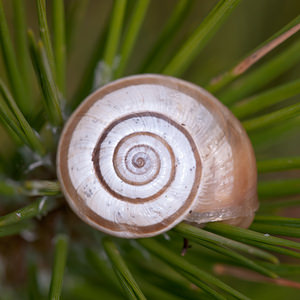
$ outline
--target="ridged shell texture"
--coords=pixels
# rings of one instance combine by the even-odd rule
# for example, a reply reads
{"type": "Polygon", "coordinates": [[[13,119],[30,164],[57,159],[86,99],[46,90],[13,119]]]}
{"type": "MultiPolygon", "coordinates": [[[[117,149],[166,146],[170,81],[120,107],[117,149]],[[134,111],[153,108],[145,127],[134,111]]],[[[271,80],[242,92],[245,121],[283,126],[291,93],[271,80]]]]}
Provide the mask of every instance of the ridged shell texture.
{"type": "Polygon", "coordinates": [[[158,75],[140,75],[124,78],[114,82],[100,89],[86,99],[70,118],[65,127],[60,141],[57,159],[58,174],[65,196],[73,210],[86,222],[100,230],[115,236],[130,238],[153,236],[168,230],[183,220],[195,223],[232,219],[248,223],[257,208],[255,160],[252,147],[246,134],[239,122],[222,104],[206,91],[194,85],[175,78],[158,75]]]}

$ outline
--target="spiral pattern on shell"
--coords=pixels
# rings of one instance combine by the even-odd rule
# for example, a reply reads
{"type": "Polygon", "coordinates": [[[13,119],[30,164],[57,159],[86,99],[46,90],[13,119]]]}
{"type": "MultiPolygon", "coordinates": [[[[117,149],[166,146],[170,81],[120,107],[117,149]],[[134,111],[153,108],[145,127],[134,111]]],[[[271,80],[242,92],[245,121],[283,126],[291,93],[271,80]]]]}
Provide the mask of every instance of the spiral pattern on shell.
{"type": "MultiPolygon", "coordinates": [[[[145,112],[126,116],[113,122],[102,134],[93,151],[93,163],[95,172],[103,188],[102,193],[107,193],[106,197],[133,203],[145,203],[141,206],[132,206],[143,210],[136,213],[145,216],[146,210],[152,210],[153,203],[147,206],[146,202],[156,201],[161,207],[169,202],[167,209],[172,210],[172,206],[175,202],[173,197],[180,197],[183,204],[189,198],[194,198],[197,182],[199,185],[200,169],[199,153],[193,151],[195,147],[193,140],[185,130],[162,114],[145,112]],[[185,186],[184,190],[174,192],[178,186],[185,186]],[[189,168],[190,172],[185,172],[184,168],[189,168]]],[[[145,226],[149,222],[144,218],[145,226]]],[[[121,201],[118,205],[124,205],[121,201]]]]}
{"type": "MultiPolygon", "coordinates": [[[[110,84],[91,95],[77,110],[70,119],[63,132],[59,147],[57,163],[58,167],[58,175],[65,195],[73,210],[84,220],[98,229],[110,234],[123,237],[143,237],[155,235],[167,230],[184,219],[199,223],[213,220],[233,218],[247,215],[244,207],[251,208],[251,214],[256,208],[256,195],[252,186],[256,184],[252,168],[250,172],[255,182],[245,186],[246,194],[246,207],[243,201],[233,207],[231,198],[236,185],[233,173],[237,170],[233,157],[235,151],[227,137],[228,124],[233,127],[230,133],[232,141],[236,139],[236,133],[244,138],[245,133],[235,119],[231,122],[225,119],[234,117],[215,99],[201,88],[177,79],[156,75],[142,75],[125,78],[110,84]],[[218,206],[212,209],[212,203],[218,206]],[[224,120],[227,126],[223,127],[224,120]]],[[[251,161],[253,155],[251,146],[246,152],[247,159],[251,161]]],[[[246,136],[247,147],[249,142],[246,136]]]]}

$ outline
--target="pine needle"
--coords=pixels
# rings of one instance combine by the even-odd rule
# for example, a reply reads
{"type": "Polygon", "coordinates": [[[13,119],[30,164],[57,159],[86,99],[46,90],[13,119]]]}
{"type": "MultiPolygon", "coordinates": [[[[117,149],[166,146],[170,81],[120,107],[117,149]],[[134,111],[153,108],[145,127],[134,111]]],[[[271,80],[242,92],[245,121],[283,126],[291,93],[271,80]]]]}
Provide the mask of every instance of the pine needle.
{"type": "Polygon", "coordinates": [[[0,227],[0,238],[8,236],[20,234],[24,231],[33,229],[33,224],[30,222],[26,222],[19,222],[11,225],[0,227]]]}
{"type": "Polygon", "coordinates": [[[61,109],[60,106],[58,94],[57,87],[53,78],[52,73],[50,68],[50,64],[47,57],[43,43],[40,41],[36,44],[33,33],[32,31],[28,31],[29,41],[32,59],[40,84],[44,97],[44,106],[48,116],[50,123],[55,126],[61,126],[63,122],[61,109]]]}
{"type": "Polygon", "coordinates": [[[56,72],[55,71],[55,63],[52,45],[47,20],[46,5],[46,1],[44,0],[36,0],[37,9],[38,15],[39,29],[40,33],[40,37],[44,45],[47,58],[47,60],[49,63],[52,74],[52,76],[55,76],[56,72]]]}
{"type": "Polygon", "coordinates": [[[174,56],[164,69],[162,73],[166,75],[179,76],[186,70],[202,49],[214,35],[241,0],[220,0],[213,10],[209,14],[200,25],[184,43],[179,50],[174,56]]]}
{"type": "Polygon", "coordinates": [[[26,27],[26,15],[25,2],[18,0],[12,0],[14,15],[14,21],[16,30],[15,35],[16,52],[20,71],[25,90],[28,97],[26,102],[27,110],[29,111],[34,109],[33,102],[29,100],[32,99],[32,88],[31,84],[32,82],[31,78],[32,70],[30,64],[30,58],[28,48],[27,36],[26,27]]]}
{"type": "Polygon", "coordinates": [[[300,243],[271,236],[267,234],[263,234],[247,229],[236,227],[224,223],[215,222],[209,223],[204,228],[208,230],[219,234],[223,234],[232,238],[239,237],[245,240],[245,239],[263,243],[263,244],[267,244],[277,246],[290,247],[288,248],[300,249],[300,243]]]}
{"type": "Polygon", "coordinates": [[[64,272],[67,258],[68,244],[68,237],[62,234],[60,234],[55,237],[55,250],[51,281],[48,299],[51,300],[59,300],[61,297],[61,293],[63,281],[64,272]]]}
{"type": "Polygon", "coordinates": [[[299,103],[292,105],[264,115],[255,118],[242,122],[242,124],[244,127],[248,132],[261,129],[267,127],[269,127],[275,124],[277,124],[286,120],[299,116],[300,112],[300,101],[299,103]]]}
{"type": "Polygon", "coordinates": [[[274,172],[286,171],[287,170],[300,169],[300,156],[295,156],[297,157],[285,157],[281,158],[269,159],[258,161],[257,162],[257,169],[259,173],[274,172]]]}
{"type": "Polygon", "coordinates": [[[103,240],[103,245],[106,252],[113,266],[115,272],[121,284],[129,299],[144,300],[146,299],[135,280],[127,266],[121,256],[116,246],[108,237],[103,240]]]}
{"type": "Polygon", "coordinates": [[[290,227],[289,227],[286,225],[281,225],[265,224],[255,223],[250,226],[250,229],[255,231],[267,234],[278,235],[292,237],[300,238],[300,228],[290,227]]]}
{"type": "Polygon", "coordinates": [[[55,64],[56,74],[56,79],[59,91],[65,96],[66,88],[66,51],[65,28],[64,5],[64,1],[58,0],[53,0],[53,26],[54,40],[53,38],[55,64]]]}
{"type": "Polygon", "coordinates": [[[21,109],[26,115],[30,113],[30,106],[27,106],[27,102],[26,89],[24,85],[22,80],[20,71],[17,65],[17,61],[14,50],[7,24],[3,8],[2,0],[0,0],[0,43],[4,59],[4,62],[9,80],[10,85],[16,100],[21,109]]]}
{"type": "Polygon", "coordinates": [[[276,198],[295,195],[299,195],[300,193],[300,179],[281,179],[283,180],[278,180],[262,181],[258,183],[258,194],[260,198],[272,198],[272,197],[276,198]]]}
{"type": "Polygon", "coordinates": [[[179,233],[182,236],[192,240],[200,244],[201,246],[202,241],[206,241],[221,246],[231,248],[244,253],[250,255],[257,257],[276,264],[278,263],[278,259],[274,256],[266,252],[256,248],[235,241],[224,237],[190,225],[185,223],[181,223],[172,230],[179,233]]]}
{"type": "Polygon", "coordinates": [[[115,0],[114,3],[112,14],[110,22],[108,35],[103,56],[103,60],[104,66],[102,77],[100,85],[104,84],[110,81],[113,75],[113,71],[115,68],[116,60],[116,56],[118,48],[120,42],[121,32],[123,24],[123,20],[126,8],[127,0],[115,0]]]}
{"type": "Polygon", "coordinates": [[[300,16],[298,16],[285,26],[264,42],[251,52],[244,58],[228,71],[211,80],[210,84],[205,88],[213,93],[217,92],[222,88],[240,76],[246,71],[254,64],[275,48],[300,30],[300,16]]]}
{"type": "Polygon", "coordinates": [[[248,299],[248,298],[221,281],[215,277],[201,270],[187,261],[183,258],[175,254],[171,251],[159,243],[152,239],[141,239],[137,241],[149,251],[156,256],[170,265],[180,273],[185,276],[187,274],[194,279],[192,283],[196,284],[198,283],[200,288],[201,288],[206,292],[214,297],[217,297],[218,299],[222,299],[222,296],[214,290],[208,285],[214,285],[219,288],[229,293],[239,299],[248,299]]]}
{"type": "Polygon", "coordinates": [[[139,73],[153,73],[151,72],[157,73],[160,69],[161,62],[163,59],[163,57],[172,40],[175,36],[185,20],[190,9],[194,1],[188,0],[178,0],[176,6],[172,10],[171,14],[163,28],[155,44],[152,46],[141,67],[139,73]]]}
{"type": "Polygon", "coordinates": [[[0,217],[0,227],[2,227],[18,223],[28,219],[30,219],[34,217],[38,217],[46,214],[57,206],[57,202],[53,199],[51,199],[43,197],[24,207],[6,215],[0,217]]]}
{"type": "Polygon", "coordinates": [[[217,95],[220,100],[226,105],[230,105],[255,92],[288,70],[296,64],[300,59],[300,41],[296,39],[296,41],[283,50],[282,52],[266,62],[261,65],[260,66],[234,82],[229,88],[217,95]]]}
{"type": "Polygon", "coordinates": [[[298,94],[300,94],[300,79],[298,79],[276,87],[253,96],[249,98],[243,100],[237,103],[230,108],[234,115],[240,119],[243,119],[252,115],[264,109],[271,107],[271,106],[298,94]]]}
{"type": "Polygon", "coordinates": [[[122,45],[120,52],[120,60],[117,68],[114,74],[114,77],[117,78],[121,77],[123,74],[133,48],[139,33],[147,11],[149,3],[149,0],[137,0],[135,7],[130,18],[130,23],[124,39],[122,45]]]}
{"type": "Polygon", "coordinates": [[[40,155],[45,155],[46,151],[38,135],[30,125],[27,121],[17,105],[15,101],[9,91],[4,84],[0,78],[0,95],[2,96],[6,103],[9,107],[17,122],[15,122],[15,126],[19,126],[20,128],[23,132],[22,134],[25,139],[27,144],[35,151],[40,155]]]}

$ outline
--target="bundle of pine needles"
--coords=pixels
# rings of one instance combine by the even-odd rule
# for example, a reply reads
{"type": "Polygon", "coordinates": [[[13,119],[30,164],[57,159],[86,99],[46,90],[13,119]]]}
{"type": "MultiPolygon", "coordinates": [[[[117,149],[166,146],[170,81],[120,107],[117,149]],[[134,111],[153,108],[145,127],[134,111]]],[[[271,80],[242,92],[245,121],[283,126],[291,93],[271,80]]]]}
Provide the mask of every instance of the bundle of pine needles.
{"type": "MultiPolygon", "coordinates": [[[[4,1],[14,18],[9,30],[8,17],[0,0],[0,37],[3,67],[0,83],[0,119],[2,124],[0,162],[0,238],[0,261],[1,299],[59,299],[62,294],[63,299],[149,299],[223,299],[227,298],[248,299],[287,298],[296,300],[299,294],[300,258],[300,243],[294,238],[300,238],[300,220],[297,216],[300,204],[300,156],[289,156],[289,151],[283,152],[287,136],[295,137],[300,125],[300,102],[294,99],[300,92],[300,78],[281,83],[273,81],[300,62],[300,16],[296,17],[219,76],[214,76],[201,84],[228,106],[241,121],[250,136],[257,154],[259,178],[258,190],[261,206],[249,230],[218,223],[210,223],[201,229],[182,223],[166,234],[153,238],[136,240],[123,240],[107,237],[79,221],[66,206],[56,179],[55,156],[58,138],[65,120],[68,116],[92,90],[110,81],[131,73],[158,73],[187,78],[192,64],[201,58],[201,50],[209,43],[238,5],[241,0],[220,0],[187,36],[178,38],[192,11],[201,4],[188,0],[171,1],[170,11],[159,33],[155,32],[155,40],[149,49],[143,49],[141,62],[134,71],[128,64],[137,53],[135,47],[139,36],[143,35],[143,23],[155,0],[113,0],[110,15],[97,40],[77,86],[72,86],[72,77],[67,88],[67,59],[71,55],[74,42],[84,19],[88,1],[51,1],[51,14],[44,0],[36,0],[36,17],[38,21],[38,34],[27,27],[26,17],[27,0],[4,1]],[[180,254],[183,238],[188,239],[191,246],[184,258],[180,254]],[[52,31],[47,25],[51,17],[52,31]],[[14,41],[10,31],[12,27],[14,31],[14,41]],[[176,47],[172,41],[180,39],[176,47]]],[[[291,148],[299,147],[299,142],[290,138],[291,148]]],[[[193,81],[198,82],[196,69],[193,81]]],[[[217,67],[211,62],[211,71],[217,67]]],[[[101,5],[109,5],[106,0],[101,5]]]]}

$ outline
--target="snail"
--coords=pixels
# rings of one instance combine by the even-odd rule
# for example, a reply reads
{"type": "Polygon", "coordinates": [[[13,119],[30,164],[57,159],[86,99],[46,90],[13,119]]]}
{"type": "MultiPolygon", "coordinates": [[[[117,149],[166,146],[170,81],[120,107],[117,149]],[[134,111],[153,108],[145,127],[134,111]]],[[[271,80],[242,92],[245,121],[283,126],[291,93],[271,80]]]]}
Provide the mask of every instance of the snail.
{"type": "Polygon", "coordinates": [[[76,110],[66,124],[60,139],[57,156],[57,173],[64,194],[73,211],[84,221],[99,230],[112,235],[125,238],[136,238],[153,236],[167,231],[182,221],[199,224],[215,221],[223,221],[243,227],[249,226],[258,207],[256,187],[257,175],[255,158],[252,146],[241,124],[226,107],[205,90],[195,85],[173,77],[151,74],[144,74],[119,79],[101,88],[88,97],[76,110]]]}

